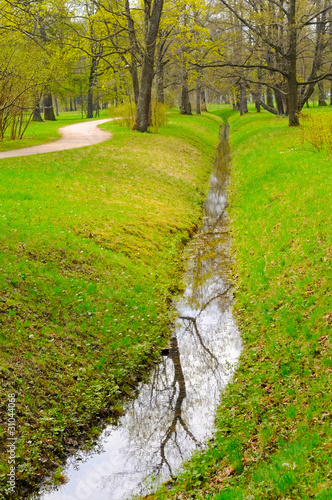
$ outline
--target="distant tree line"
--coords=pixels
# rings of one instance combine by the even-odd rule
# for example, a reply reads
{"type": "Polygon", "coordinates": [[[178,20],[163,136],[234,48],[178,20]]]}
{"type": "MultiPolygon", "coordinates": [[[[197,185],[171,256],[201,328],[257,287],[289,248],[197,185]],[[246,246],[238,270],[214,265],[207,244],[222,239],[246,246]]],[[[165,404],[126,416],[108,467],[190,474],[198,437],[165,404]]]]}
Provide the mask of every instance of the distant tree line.
{"type": "Polygon", "coordinates": [[[92,0],[68,2],[61,0],[0,0],[0,139],[9,128],[11,138],[21,138],[30,120],[55,120],[59,101],[68,110],[81,110],[82,114],[90,119],[109,103],[115,106],[124,101],[134,102],[136,111],[133,128],[143,132],[150,127],[152,99],[161,104],[179,104],[181,114],[191,114],[193,105],[197,114],[205,110],[208,96],[233,103],[233,107],[243,113],[247,112],[247,99],[253,99],[258,112],[262,108],[276,115],[287,115],[291,126],[299,125],[299,113],[316,91],[320,105],[332,104],[332,6],[330,0],[138,0],[92,0]]]}

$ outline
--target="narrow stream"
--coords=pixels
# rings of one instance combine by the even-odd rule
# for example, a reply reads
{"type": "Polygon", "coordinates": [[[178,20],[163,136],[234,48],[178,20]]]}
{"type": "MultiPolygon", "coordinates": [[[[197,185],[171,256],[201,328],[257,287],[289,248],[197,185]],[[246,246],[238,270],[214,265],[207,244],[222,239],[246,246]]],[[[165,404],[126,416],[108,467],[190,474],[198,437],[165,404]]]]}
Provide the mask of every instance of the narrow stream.
{"type": "Polygon", "coordinates": [[[154,490],[157,485],[171,477],[194,450],[203,446],[204,442],[213,435],[215,410],[220,399],[220,392],[231,378],[241,350],[241,339],[232,314],[232,294],[228,280],[230,242],[228,232],[226,189],[228,181],[228,169],[229,149],[227,138],[227,127],[224,125],[210,183],[210,188],[205,205],[202,229],[189,245],[185,292],[175,305],[179,315],[169,346],[160,364],[152,371],[149,383],[142,385],[137,398],[126,405],[125,412],[116,425],[108,426],[101,435],[97,445],[88,452],[81,452],[67,461],[65,473],[69,479],[67,483],[56,490],[42,492],[33,498],[44,500],[124,500],[136,494],[144,495],[154,490]]]}

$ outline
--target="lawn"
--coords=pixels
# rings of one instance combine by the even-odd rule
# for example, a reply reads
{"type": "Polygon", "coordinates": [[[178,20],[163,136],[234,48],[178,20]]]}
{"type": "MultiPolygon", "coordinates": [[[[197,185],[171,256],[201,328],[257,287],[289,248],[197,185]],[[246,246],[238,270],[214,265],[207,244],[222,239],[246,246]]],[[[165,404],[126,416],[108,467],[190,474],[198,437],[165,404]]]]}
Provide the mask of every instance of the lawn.
{"type": "MultiPolygon", "coordinates": [[[[236,298],[234,312],[242,334],[244,348],[234,380],[223,395],[216,419],[217,431],[213,442],[204,453],[198,453],[175,483],[172,492],[160,491],[156,498],[236,500],[318,499],[327,500],[332,498],[332,426],[331,384],[332,380],[331,335],[332,311],[331,297],[332,211],[332,160],[324,149],[319,153],[307,142],[303,142],[303,128],[287,128],[287,119],[279,119],[265,112],[258,115],[252,112],[242,117],[235,113],[230,119],[231,128],[230,139],[232,151],[229,199],[234,263],[232,271],[236,298]]],[[[305,109],[304,114],[318,112],[305,109]]],[[[323,112],[332,113],[331,107],[323,112]]]]}
{"type": "MultiPolygon", "coordinates": [[[[218,136],[220,118],[206,114],[196,117],[181,117],[172,112],[168,127],[161,128],[158,134],[140,134],[110,123],[102,127],[113,132],[113,138],[99,145],[69,151],[0,160],[0,300],[1,324],[0,335],[1,369],[0,497],[6,490],[8,468],[6,448],[8,436],[7,420],[8,394],[16,394],[16,477],[18,486],[34,484],[48,470],[58,468],[57,478],[67,450],[85,439],[94,438],[100,431],[100,421],[121,414],[123,397],[134,393],[137,383],[147,372],[149,366],[157,359],[169,335],[169,304],[181,285],[182,262],[181,251],[199,223],[218,136]]],[[[56,137],[56,124],[32,124],[34,131],[45,126],[56,137]]],[[[30,141],[30,145],[42,136],[39,131],[30,141]]],[[[44,139],[51,138],[44,130],[44,139]]]]}

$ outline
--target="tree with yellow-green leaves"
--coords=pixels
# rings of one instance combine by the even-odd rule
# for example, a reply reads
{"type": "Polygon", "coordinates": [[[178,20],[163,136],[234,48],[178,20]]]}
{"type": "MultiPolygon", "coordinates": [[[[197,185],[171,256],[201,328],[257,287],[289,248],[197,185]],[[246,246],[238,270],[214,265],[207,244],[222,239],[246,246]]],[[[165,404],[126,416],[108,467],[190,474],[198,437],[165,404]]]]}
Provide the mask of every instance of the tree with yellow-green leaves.
{"type": "MultiPolygon", "coordinates": [[[[17,113],[19,100],[21,109],[34,109],[34,120],[40,116],[39,103],[43,95],[45,119],[54,119],[52,94],[71,99],[79,94],[82,107],[85,99],[87,117],[92,117],[102,95],[118,100],[125,96],[136,105],[136,116],[133,128],[143,132],[149,129],[151,118],[151,101],[154,90],[157,102],[163,103],[165,99],[165,88],[169,86],[180,90],[180,110],[182,114],[191,114],[192,93],[196,92],[196,112],[200,114],[202,97],[206,86],[212,89],[227,88],[240,112],[247,112],[247,95],[252,94],[258,112],[261,106],[272,113],[289,115],[289,125],[299,125],[298,113],[319,84],[321,103],[325,102],[323,80],[331,80],[332,8],[329,0],[154,0],[88,0],[83,3],[77,0],[68,3],[63,0],[38,1],[0,0],[0,46],[16,48],[11,55],[0,62],[1,105],[3,124],[9,126],[14,115],[16,125],[20,120],[17,113]],[[20,56],[23,46],[27,57],[20,56]],[[11,70],[11,61],[16,70],[11,70]]],[[[13,136],[25,127],[13,125],[13,136]]]]}
{"type": "Polygon", "coordinates": [[[42,82],[43,68],[40,62],[41,53],[38,47],[33,43],[24,40],[17,32],[9,31],[0,37],[0,138],[3,139],[6,131],[10,126],[11,130],[10,134],[12,139],[21,138],[32,116],[34,105],[34,98],[35,94],[40,92],[40,86],[42,82]],[[27,49],[34,58],[34,64],[27,60],[26,55],[27,49]]]}
{"type": "MultiPolygon", "coordinates": [[[[218,0],[220,19],[221,23],[227,23],[232,34],[236,30],[241,30],[242,46],[242,51],[233,51],[231,47],[228,48],[228,57],[223,56],[211,63],[203,63],[203,67],[225,68],[232,69],[232,75],[240,80],[244,80],[254,86],[263,85],[274,91],[277,105],[279,109],[275,113],[285,112],[289,117],[289,126],[299,125],[298,113],[311,95],[316,84],[324,79],[332,77],[329,53],[330,36],[329,32],[330,14],[332,8],[331,1],[324,0],[218,0]],[[306,63],[304,71],[300,72],[300,60],[305,57],[306,63]]],[[[267,104],[265,109],[272,110],[271,105],[267,104]]]]}
{"type": "Polygon", "coordinates": [[[93,92],[97,85],[98,80],[103,79],[106,87],[107,77],[118,82],[127,82],[123,74],[129,71],[131,76],[134,98],[137,108],[134,128],[143,132],[148,130],[150,118],[152,84],[154,76],[154,60],[156,43],[163,4],[163,0],[146,1],[134,3],[130,3],[126,0],[118,2],[113,2],[109,0],[85,2],[84,8],[79,4],[73,6],[70,15],[66,24],[71,31],[68,43],[83,56],[89,65],[89,75],[87,117],[92,117],[93,109],[93,92]]]}
{"type": "Polygon", "coordinates": [[[165,4],[158,37],[156,73],[157,101],[164,102],[163,90],[165,75],[165,68],[168,67],[168,80],[172,81],[167,85],[175,85],[180,88],[180,113],[185,114],[191,114],[190,92],[196,91],[196,111],[200,112],[200,102],[203,89],[203,70],[197,66],[203,61],[210,61],[217,44],[212,40],[210,29],[213,10],[205,0],[167,0],[165,4]]]}
{"type": "MultiPolygon", "coordinates": [[[[45,114],[45,119],[55,119],[53,109],[51,92],[66,76],[66,67],[71,58],[70,51],[65,43],[66,33],[61,21],[65,8],[61,2],[51,3],[39,2],[23,3],[16,1],[1,0],[0,11],[0,45],[4,47],[2,54],[6,54],[0,64],[0,84],[3,90],[2,114],[13,114],[13,123],[17,121],[17,114],[18,106],[31,118],[40,119],[39,103],[42,95],[44,96],[45,114]],[[13,102],[10,108],[5,102],[13,102]]],[[[25,128],[13,126],[13,130],[22,131],[18,134],[19,138],[25,128]]],[[[6,124],[12,119],[7,119],[6,124]]]]}

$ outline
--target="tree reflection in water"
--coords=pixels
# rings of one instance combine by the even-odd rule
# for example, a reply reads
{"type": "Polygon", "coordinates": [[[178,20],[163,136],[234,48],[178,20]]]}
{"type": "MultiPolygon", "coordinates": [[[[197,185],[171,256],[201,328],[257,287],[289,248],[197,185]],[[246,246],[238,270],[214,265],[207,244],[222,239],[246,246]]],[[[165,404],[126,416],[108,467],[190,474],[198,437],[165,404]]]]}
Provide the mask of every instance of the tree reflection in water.
{"type": "Polygon", "coordinates": [[[127,498],[134,494],[146,494],[150,486],[172,477],[183,461],[213,433],[214,415],[221,391],[230,379],[241,350],[241,339],[232,315],[232,295],[227,275],[229,267],[229,240],[227,227],[226,198],[228,146],[224,136],[221,141],[205,209],[202,232],[193,240],[187,273],[187,284],[184,296],[177,302],[178,318],[170,343],[168,354],[152,373],[148,384],[142,385],[137,398],[129,403],[117,426],[110,426],[103,433],[96,449],[86,455],[82,454],[79,462],[74,460],[68,468],[69,482],[58,490],[42,495],[43,500],[118,500],[127,498]]]}

